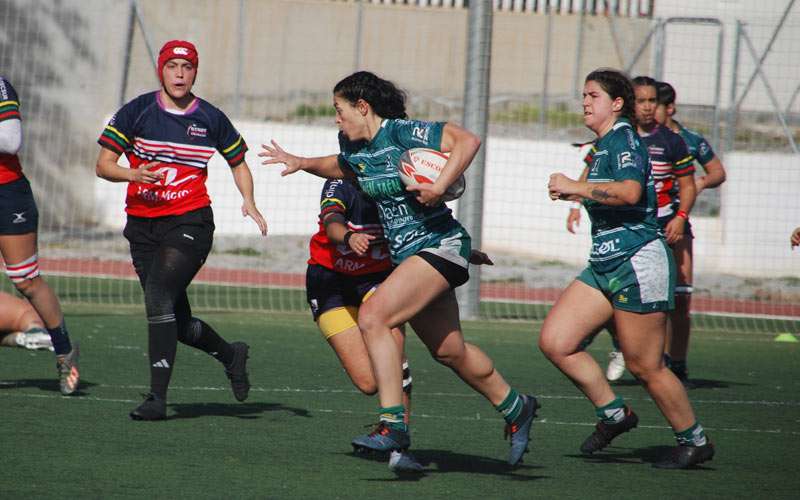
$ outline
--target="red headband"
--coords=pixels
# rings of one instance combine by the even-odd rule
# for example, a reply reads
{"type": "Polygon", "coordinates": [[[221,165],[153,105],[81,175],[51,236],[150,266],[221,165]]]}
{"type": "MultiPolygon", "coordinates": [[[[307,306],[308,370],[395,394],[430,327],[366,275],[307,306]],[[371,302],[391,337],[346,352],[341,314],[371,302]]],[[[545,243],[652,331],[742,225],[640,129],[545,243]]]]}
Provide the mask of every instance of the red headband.
{"type": "Polygon", "coordinates": [[[199,63],[198,53],[196,47],[190,42],[182,40],[170,40],[164,44],[159,53],[157,68],[159,80],[163,82],[163,69],[165,64],[172,59],[183,59],[188,61],[197,67],[199,63]]]}

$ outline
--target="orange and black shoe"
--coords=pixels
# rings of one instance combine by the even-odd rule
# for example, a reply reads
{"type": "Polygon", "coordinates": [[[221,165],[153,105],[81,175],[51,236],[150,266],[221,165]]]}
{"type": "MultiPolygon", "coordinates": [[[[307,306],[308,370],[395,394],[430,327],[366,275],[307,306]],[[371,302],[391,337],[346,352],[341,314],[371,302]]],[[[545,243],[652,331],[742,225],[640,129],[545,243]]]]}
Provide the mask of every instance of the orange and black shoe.
{"type": "Polygon", "coordinates": [[[591,454],[601,450],[608,446],[614,438],[621,434],[629,431],[638,426],[638,416],[626,405],[624,409],[625,415],[624,419],[617,423],[606,423],[602,421],[598,422],[594,431],[583,443],[580,448],[580,451],[585,454],[591,454]]]}
{"type": "Polygon", "coordinates": [[[402,451],[410,448],[410,437],[409,432],[390,427],[386,422],[381,421],[373,431],[368,434],[358,436],[351,441],[355,452],[359,452],[367,450],[371,451],[388,452],[396,450],[402,451]]]}
{"type": "Polygon", "coordinates": [[[64,355],[58,355],[56,358],[56,365],[59,376],[59,384],[62,395],[73,395],[78,389],[80,378],[78,363],[80,353],[78,343],[74,342],[71,351],[64,355]]]}

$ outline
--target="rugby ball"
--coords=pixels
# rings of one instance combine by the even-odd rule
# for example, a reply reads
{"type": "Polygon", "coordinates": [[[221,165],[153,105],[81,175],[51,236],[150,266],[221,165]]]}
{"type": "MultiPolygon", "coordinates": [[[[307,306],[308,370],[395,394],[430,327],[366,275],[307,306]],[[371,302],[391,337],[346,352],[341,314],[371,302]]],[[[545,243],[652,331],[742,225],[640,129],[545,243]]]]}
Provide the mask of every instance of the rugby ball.
{"type": "MultiPolygon", "coordinates": [[[[429,148],[414,148],[404,152],[399,159],[398,172],[403,183],[407,186],[415,184],[434,183],[438,178],[448,159],[447,154],[429,148]]],[[[456,181],[451,184],[442,196],[442,201],[450,201],[458,199],[463,193],[467,184],[462,174],[456,181]]]]}

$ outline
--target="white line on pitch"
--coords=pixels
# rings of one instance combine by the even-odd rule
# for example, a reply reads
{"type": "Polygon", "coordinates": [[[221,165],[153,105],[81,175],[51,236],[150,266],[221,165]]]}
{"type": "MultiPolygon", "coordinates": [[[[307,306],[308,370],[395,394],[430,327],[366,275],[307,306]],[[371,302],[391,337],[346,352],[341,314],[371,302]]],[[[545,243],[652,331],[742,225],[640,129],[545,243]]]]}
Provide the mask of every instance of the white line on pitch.
{"type": "MultiPolygon", "coordinates": [[[[71,397],[56,395],[31,394],[21,393],[16,394],[3,392],[0,396],[45,399],[61,399],[71,401],[86,401],[134,404],[139,401],[123,399],[102,398],[87,396],[71,397]]],[[[500,423],[505,422],[500,418],[495,416],[486,418],[478,414],[470,416],[437,415],[422,413],[413,413],[413,419],[459,420],[464,421],[487,421],[500,423]]],[[[711,427],[705,427],[709,431],[786,435],[800,436],[800,431],[785,431],[778,429],[719,428],[711,427]]],[[[309,408],[308,411],[321,413],[374,416],[374,412],[319,408],[309,408]]],[[[595,426],[596,422],[575,422],[551,420],[544,418],[536,420],[536,424],[590,427],[595,426]]],[[[669,426],[639,425],[639,428],[658,430],[669,430],[669,426]]],[[[206,388],[213,390],[217,388],[206,388]]]]}

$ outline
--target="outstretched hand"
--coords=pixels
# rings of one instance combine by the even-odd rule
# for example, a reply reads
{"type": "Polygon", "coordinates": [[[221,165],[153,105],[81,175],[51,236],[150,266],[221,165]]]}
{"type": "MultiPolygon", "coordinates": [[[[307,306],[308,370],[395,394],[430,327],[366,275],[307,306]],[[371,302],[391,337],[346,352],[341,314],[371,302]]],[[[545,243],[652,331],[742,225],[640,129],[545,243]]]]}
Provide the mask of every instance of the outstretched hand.
{"type": "Polygon", "coordinates": [[[279,164],[283,164],[287,167],[281,172],[281,176],[289,175],[302,169],[302,159],[283,150],[275,140],[271,140],[271,147],[265,144],[261,144],[263,151],[257,155],[265,159],[261,165],[279,164]]]}

